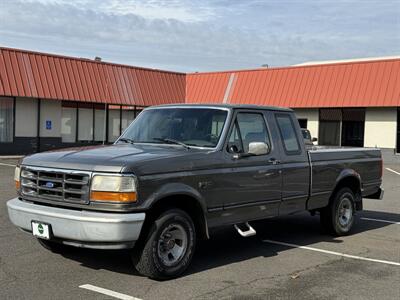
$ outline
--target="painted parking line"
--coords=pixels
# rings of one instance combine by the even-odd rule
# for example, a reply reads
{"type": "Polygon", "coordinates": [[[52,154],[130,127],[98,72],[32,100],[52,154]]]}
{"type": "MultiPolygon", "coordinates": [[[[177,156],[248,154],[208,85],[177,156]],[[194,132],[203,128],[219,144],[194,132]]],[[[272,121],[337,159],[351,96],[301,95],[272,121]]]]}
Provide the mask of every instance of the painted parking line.
{"type": "Polygon", "coordinates": [[[16,167],[16,165],[3,163],[0,163],[0,165],[5,166],[16,167]]]}
{"type": "Polygon", "coordinates": [[[78,287],[84,289],[85,289],[102,294],[113,297],[118,299],[127,300],[141,300],[141,299],[131,296],[117,292],[99,287],[89,284],[85,284],[78,287]]]}
{"type": "Polygon", "coordinates": [[[387,170],[398,175],[400,175],[400,172],[394,170],[390,168],[384,168],[387,170]]]}
{"type": "Polygon", "coordinates": [[[359,218],[363,220],[373,221],[387,223],[400,225],[400,222],[391,221],[387,220],[379,219],[370,218],[364,217],[359,218]]]}
{"type": "Polygon", "coordinates": [[[397,266],[400,266],[400,263],[398,262],[383,260],[376,259],[358,256],[332,251],[316,248],[312,247],[304,246],[288,243],[278,241],[270,240],[263,240],[263,242],[274,244],[291,247],[292,248],[298,248],[312,251],[319,252],[332,255],[348,258],[359,260],[367,261],[385,264],[397,266]]]}

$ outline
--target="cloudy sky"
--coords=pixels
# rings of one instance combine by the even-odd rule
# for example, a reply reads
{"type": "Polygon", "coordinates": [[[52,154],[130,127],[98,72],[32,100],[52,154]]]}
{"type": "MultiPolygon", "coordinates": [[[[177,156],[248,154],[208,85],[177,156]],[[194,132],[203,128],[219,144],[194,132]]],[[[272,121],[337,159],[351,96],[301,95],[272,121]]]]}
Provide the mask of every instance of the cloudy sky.
{"type": "Polygon", "coordinates": [[[89,58],[100,56],[103,60],[140,66],[190,72],[197,71],[253,68],[265,64],[272,66],[289,65],[314,60],[325,60],[395,55],[400,55],[400,0],[314,0],[158,0],[0,0],[0,45],[89,58]]]}

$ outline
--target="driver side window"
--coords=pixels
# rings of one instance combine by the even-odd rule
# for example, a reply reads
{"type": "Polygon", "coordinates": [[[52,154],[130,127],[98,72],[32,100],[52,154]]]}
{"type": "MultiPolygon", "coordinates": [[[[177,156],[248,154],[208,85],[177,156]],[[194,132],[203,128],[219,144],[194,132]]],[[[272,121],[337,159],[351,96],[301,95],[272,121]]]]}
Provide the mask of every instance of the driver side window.
{"type": "Polygon", "coordinates": [[[252,142],[262,142],[268,144],[269,147],[271,147],[270,140],[264,119],[263,115],[258,113],[239,113],[236,119],[235,124],[228,141],[228,152],[233,153],[247,153],[249,149],[249,144],[252,142]]]}

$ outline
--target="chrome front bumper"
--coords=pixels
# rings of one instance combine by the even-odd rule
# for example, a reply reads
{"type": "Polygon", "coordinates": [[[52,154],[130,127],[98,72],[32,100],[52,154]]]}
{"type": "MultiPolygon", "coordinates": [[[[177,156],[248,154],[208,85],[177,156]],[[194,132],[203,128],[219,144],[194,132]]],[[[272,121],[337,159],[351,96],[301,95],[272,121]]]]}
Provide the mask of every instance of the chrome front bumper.
{"type": "Polygon", "coordinates": [[[114,249],[132,247],[139,237],[141,229],[145,219],[145,213],[130,213],[126,214],[120,213],[107,213],[75,210],[45,206],[22,201],[17,198],[8,201],[7,205],[9,217],[12,223],[25,231],[32,232],[31,222],[34,220],[51,225],[52,238],[57,241],[74,246],[91,248],[114,249]]]}

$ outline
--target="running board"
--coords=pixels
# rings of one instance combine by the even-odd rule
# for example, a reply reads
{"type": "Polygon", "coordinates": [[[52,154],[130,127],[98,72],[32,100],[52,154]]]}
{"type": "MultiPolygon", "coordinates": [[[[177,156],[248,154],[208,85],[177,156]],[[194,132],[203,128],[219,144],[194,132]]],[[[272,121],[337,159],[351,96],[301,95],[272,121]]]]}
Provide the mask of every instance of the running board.
{"type": "Polygon", "coordinates": [[[248,237],[256,235],[256,230],[252,227],[250,226],[248,222],[244,222],[246,223],[242,223],[248,228],[246,231],[242,231],[236,223],[234,226],[235,228],[239,234],[243,237],[248,237]]]}

